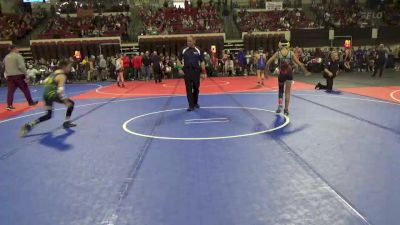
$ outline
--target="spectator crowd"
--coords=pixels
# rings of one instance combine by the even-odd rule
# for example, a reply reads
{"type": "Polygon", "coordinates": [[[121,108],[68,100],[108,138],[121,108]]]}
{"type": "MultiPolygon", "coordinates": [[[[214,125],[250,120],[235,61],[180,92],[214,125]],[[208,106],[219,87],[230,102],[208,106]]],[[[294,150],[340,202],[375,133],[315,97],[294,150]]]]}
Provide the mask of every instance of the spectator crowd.
{"type": "Polygon", "coordinates": [[[243,9],[238,12],[238,14],[236,18],[236,22],[242,32],[272,31],[290,30],[294,28],[317,28],[317,26],[313,21],[308,18],[302,10],[295,9],[291,10],[286,9],[281,11],[278,10],[274,11],[261,11],[251,12],[245,9],[243,9]]]}
{"type": "Polygon", "coordinates": [[[129,12],[129,2],[126,0],[115,0],[111,1],[105,0],[59,0],[56,7],[59,14],[70,14],[77,13],[78,8],[87,9],[93,9],[95,13],[112,12],[129,12]]]}
{"type": "Polygon", "coordinates": [[[35,13],[11,14],[4,14],[0,13],[0,40],[9,40],[14,41],[22,39],[32,32],[32,30],[38,27],[39,23],[43,21],[47,16],[45,10],[40,10],[39,12],[35,13]]]}
{"type": "Polygon", "coordinates": [[[144,27],[140,34],[143,35],[148,34],[146,35],[185,33],[210,33],[223,32],[223,21],[220,17],[216,7],[209,4],[204,4],[199,9],[188,5],[184,8],[168,7],[164,7],[154,11],[144,9],[140,10],[140,15],[142,19],[144,27]]]}
{"type": "Polygon", "coordinates": [[[115,36],[122,36],[123,41],[124,40],[128,39],[128,28],[130,20],[130,17],[122,14],[118,14],[116,15],[105,16],[103,15],[80,18],[72,18],[68,16],[65,18],[58,16],[54,18],[50,19],[48,23],[44,32],[38,37],[44,39],[61,38],[77,38],[92,37],[115,36]]]}
{"type": "Polygon", "coordinates": [[[316,23],[322,27],[329,28],[352,27],[360,27],[358,28],[372,27],[376,25],[373,17],[368,15],[366,8],[361,6],[360,4],[342,5],[327,5],[317,4],[313,3],[312,7],[312,11],[314,12],[316,19],[316,23]]]}

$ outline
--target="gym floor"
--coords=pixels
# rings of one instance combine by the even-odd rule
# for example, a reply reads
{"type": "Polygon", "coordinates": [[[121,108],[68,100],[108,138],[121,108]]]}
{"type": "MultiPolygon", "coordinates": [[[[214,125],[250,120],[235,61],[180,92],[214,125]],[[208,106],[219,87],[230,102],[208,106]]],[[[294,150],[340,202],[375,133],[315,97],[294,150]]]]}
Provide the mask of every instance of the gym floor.
{"type": "MultiPolygon", "coordinates": [[[[68,130],[60,128],[66,111],[62,105],[56,105],[53,119],[37,126],[25,139],[18,136],[19,129],[23,124],[39,117],[43,111],[42,107],[29,108],[21,92],[16,93],[16,112],[5,111],[6,88],[0,89],[0,212],[1,224],[14,225],[92,225],[96,224],[117,225],[335,225],[355,225],[362,224],[398,225],[400,174],[400,73],[387,70],[382,78],[372,78],[366,73],[342,73],[335,81],[333,94],[314,89],[315,83],[324,80],[317,74],[307,77],[297,75],[293,86],[289,117],[275,114],[277,103],[277,78],[270,77],[263,88],[257,88],[255,77],[232,77],[208,78],[202,82],[199,111],[185,112],[187,105],[183,80],[165,80],[163,84],[132,81],[123,90],[112,83],[84,84],[69,84],[66,91],[76,102],[73,118],[78,127],[68,130]]],[[[42,86],[34,86],[30,88],[35,99],[40,99],[42,86]]]]}

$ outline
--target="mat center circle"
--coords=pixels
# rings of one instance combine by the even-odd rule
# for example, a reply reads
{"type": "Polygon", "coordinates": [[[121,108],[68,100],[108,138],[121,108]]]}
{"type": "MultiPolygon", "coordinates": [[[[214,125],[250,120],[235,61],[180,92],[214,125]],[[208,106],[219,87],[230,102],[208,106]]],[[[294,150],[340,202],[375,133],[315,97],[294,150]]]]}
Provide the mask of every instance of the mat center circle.
{"type": "Polygon", "coordinates": [[[122,127],[125,132],[140,137],[169,140],[180,140],[184,141],[197,140],[205,140],[228,139],[252,136],[272,132],[281,129],[290,123],[290,118],[284,115],[278,114],[271,110],[258,108],[226,106],[217,106],[213,107],[204,107],[194,112],[186,112],[186,108],[170,109],[143,114],[132,118],[123,123],[122,127]],[[272,114],[273,120],[270,119],[272,114]]]}

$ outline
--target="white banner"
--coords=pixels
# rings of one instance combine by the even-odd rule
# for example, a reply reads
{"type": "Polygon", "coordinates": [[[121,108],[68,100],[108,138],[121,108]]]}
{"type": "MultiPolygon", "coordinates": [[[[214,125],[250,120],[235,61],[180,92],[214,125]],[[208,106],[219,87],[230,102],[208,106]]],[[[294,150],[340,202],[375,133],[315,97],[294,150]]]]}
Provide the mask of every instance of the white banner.
{"type": "Polygon", "coordinates": [[[283,2],[270,2],[266,1],[266,10],[269,11],[279,10],[283,10],[283,2]]]}
{"type": "Polygon", "coordinates": [[[361,17],[368,20],[373,19],[382,19],[383,15],[383,12],[378,12],[368,11],[366,12],[361,12],[361,17]]]}

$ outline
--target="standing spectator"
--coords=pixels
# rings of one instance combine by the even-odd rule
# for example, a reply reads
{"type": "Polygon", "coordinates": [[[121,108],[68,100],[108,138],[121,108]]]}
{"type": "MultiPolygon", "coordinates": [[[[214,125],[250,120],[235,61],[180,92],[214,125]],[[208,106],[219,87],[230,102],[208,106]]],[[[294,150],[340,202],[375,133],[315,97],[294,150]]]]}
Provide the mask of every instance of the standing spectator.
{"type": "Polygon", "coordinates": [[[368,70],[369,72],[374,71],[376,61],[375,60],[376,56],[376,52],[372,49],[370,49],[367,51],[368,63],[368,70]]]}
{"type": "Polygon", "coordinates": [[[107,64],[106,60],[105,60],[103,55],[100,55],[99,58],[99,68],[98,66],[99,70],[98,72],[99,74],[99,79],[102,80],[107,80],[106,69],[107,71],[107,64]]]}
{"type": "Polygon", "coordinates": [[[142,60],[142,56],[139,54],[135,54],[135,56],[133,58],[133,63],[134,75],[134,79],[140,79],[141,77],[142,60]]]}
{"type": "Polygon", "coordinates": [[[227,76],[233,76],[235,75],[234,70],[234,62],[231,55],[228,55],[226,61],[225,60],[224,71],[224,75],[227,74],[229,75],[227,76]]]}
{"type": "Polygon", "coordinates": [[[211,57],[211,61],[214,69],[213,76],[218,76],[218,72],[219,62],[218,58],[215,53],[212,53],[211,57]]]}
{"type": "Polygon", "coordinates": [[[124,73],[123,56],[121,55],[117,55],[116,64],[117,83],[118,87],[120,87],[125,88],[124,81],[124,73]]]}
{"type": "Polygon", "coordinates": [[[35,105],[39,102],[37,101],[33,101],[28,85],[25,81],[26,73],[27,73],[25,64],[24,59],[19,53],[18,49],[14,44],[9,47],[10,52],[4,59],[5,70],[4,75],[7,80],[8,91],[7,96],[7,110],[10,111],[14,110],[13,103],[14,94],[17,87],[24,93],[25,97],[31,107],[35,105]]]}
{"type": "Polygon", "coordinates": [[[94,76],[95,70],[95,56],[91,56],[91,57],[88,61],[87,68],[88,66],[88,73],[87,80],[89,83],[94,76]]]}
{"type": "Polygon", "coordinates": [[[117,61],[116,57],[112,56],[109,59],[109,64],[110,68],[109,68],[110,70],[110,74],[109,74],[111,78],[117,77],[116,76],[115,72],[116,70],[116,59],[117,61]]]}
{"type": "Polygon", "coordinates": [[[160,83],[162,82],[161,71],[161,59],[159,55],[158,57],[157,51],[154,51],[152,56],[151,59],[151,63],[153,70],[154,77],[155,81],[155,83],[160,83]]]}
{"type": "Polygon", "coordinates": [[[204,54],[204,58],[205,66],[207,74],[207,77],[212,77],[213,75],[214,70],[212,62],[211,57],[208,53],[205,52],[204,54]]]}
{"type": "Polygon", "coordinates": [[[247,63],[246,56],[244,52],[242,51],[244,50],[240,50],[237,56],[238,61],[240,69],[240,73],[247,76],[247,70],[246,72],[247,63]]]}
{"type": "Polygon", "coordinates": [[[384,67],[389,68],[394,68],[394,53],[389,47],[387,50],[387,57],[386,66],[384,67]]]}
{"type": "Polygon", "coordinates": [[[349,72],[350,70],[351,72],[351,62],[353,57],[353,53],[351,48],[347,48],[345,49],[344,60],[344,67],[345,71],[349,72]]]}
{"type": "Polygon", "coordinates": [[[82,60],[82,63],[81,61],[83,71],[82,71],[87,78],[89,77],[89,71],[90,69],[89,60],[88,56],[84,56],[86,57],[82,60]]]}
{"type": "Polygon", "coordinates": [[[142,58],[142,74],[144,78],[146,81],[150,80],[151,61],[150,56],[148,51],[147,50],[145,54],[142,58]]]}
{"type": "Polygon", "coordinates": [[[123,61],[124,72],[124,76],[126,79],[130,79],[130,77],[133,81],[133,78],[131,78],[131,70],[130,59],[128,55],[124,54],[122,59],[123,61]]]}
{"type": "Polygon", "coordinates": [[[165,58],[164,65],[164,69],[165,77],[166,79],[171,78],[172,78],[173,74],[172,73],[172,69],[173,65],[172,61],[171,61],[169,56],[166,56],[165,58]]]}
{"type": "Polygon", "coordinates": [[[1,86],[3,82],[3,78],[5,78],[4,74],[4,70],[5,70],[3,61],[0,61],[0,86],[1,86]]]}
{"type": "Polygon", "coordinates": [[[264,55],[261,49],[257,57],[257,65],[256,63],[257,68],[257,72],[258,82],[257,81],[258,86],[264,86],[265,73],[267,60],[265,53],[264,55]]]}
{"type": "Polygon", "coordinates": [[[250,75],[252,70],[252,51],[248,51],[245,57],[246,57],[246,62],[247,66],[246,71],[247,69],[247,74],[250,75]]]}
{"type": "Polygon", "coordinates": [[[364,59],[365,59],[364,54],[365,54],[363,50],[362,51],[361,47],[357,47],[359,48],[355,51],[355,56],[357,63],[357,68],[360,73],[363,69],[364,59]]]}
{"type": "Polygon", "coordinates": [[[376,54],[376,58],[375,69],[373,74],[372,77],[375,77],[378,70],[380,71],[379,73],[379,77],[382,77],[382,75],[386,62],[387,58],[387,54],[383,44],[380,44],[377,50],[376,54]]]}
{"type": "Polygon", "coordinates": [[[397,46],[395,50],[394,49],[394,53],[395,69],[396,71],[400,71],[400,46],[397,46]]]}

